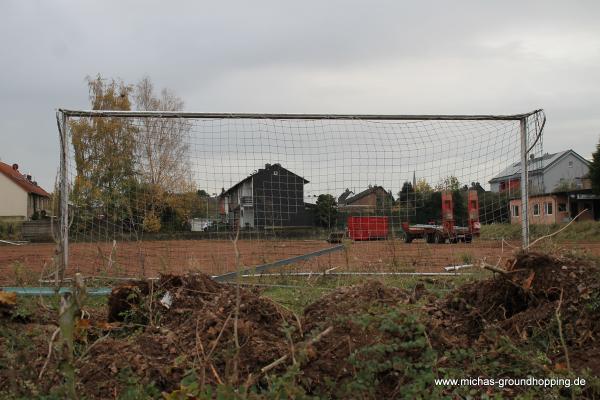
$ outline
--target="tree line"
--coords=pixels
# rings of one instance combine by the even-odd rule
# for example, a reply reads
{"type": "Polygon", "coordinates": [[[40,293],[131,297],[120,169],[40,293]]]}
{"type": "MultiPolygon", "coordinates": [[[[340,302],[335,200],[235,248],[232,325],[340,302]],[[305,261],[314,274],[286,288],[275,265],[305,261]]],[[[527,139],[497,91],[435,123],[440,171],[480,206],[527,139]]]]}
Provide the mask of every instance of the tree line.
{"type": "MultiPolygon", "coordinates": [[[[375,209],[356,211],[361,215],[373,215],[388,216],[400,222],[407,221],[411,223],[426,224],[433,221],[441,222],[442,191],[450,191],[453,198],[453,214],[457,225],[465,225],[468,221],[468,212],[467,203],[469,189],[478,191],[480,221],[485,224],[494,223],[509,223],[509,199],[506,193],[495,193],[485,190],[479,182],[473,182],[469,185],[461,185],[458,179],[454,176],[448,176],[432,187],[423,177],[414,183],[406,181],[394,198],[391,194],[386,199],[378,199],[375,209]]],[[[313,212],[316,224],[323,227],[340,228],[345,225],[347,217],[353,213],[352,211],[343,211],[343,207],[339,207],[335,197],[329,194],[323,194],[318,196],[313,212]]]]}

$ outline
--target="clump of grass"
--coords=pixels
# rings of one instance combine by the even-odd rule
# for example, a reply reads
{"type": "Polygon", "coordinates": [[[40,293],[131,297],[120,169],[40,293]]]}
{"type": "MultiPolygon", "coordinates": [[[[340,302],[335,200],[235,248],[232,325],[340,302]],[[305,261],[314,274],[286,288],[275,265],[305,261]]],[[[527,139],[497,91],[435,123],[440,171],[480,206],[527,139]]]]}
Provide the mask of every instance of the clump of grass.
{"type": "Polygon", "coordinates": [[[31,285],[37,283],[37,275],[33,274],[29,268],[26,265],[19,261],[16,261],[11,264],[10,268],[14,281],[14,286],[26,286],[31,285]]]}
{"type": "Polygon", "coordinates": [[[457,254],[458,258],[462,264],[473,264],[473,260],[474,260],[473,254],[468,252],[463,252],[465,253],[461,253],[457,254]]]}
{"type": "Polygon", "coordinates": [[[5,240],[18,240],[22,239],[21,229],[22,227],[22,222],[8,221],[0,221],[0,239],[5,240]]]}

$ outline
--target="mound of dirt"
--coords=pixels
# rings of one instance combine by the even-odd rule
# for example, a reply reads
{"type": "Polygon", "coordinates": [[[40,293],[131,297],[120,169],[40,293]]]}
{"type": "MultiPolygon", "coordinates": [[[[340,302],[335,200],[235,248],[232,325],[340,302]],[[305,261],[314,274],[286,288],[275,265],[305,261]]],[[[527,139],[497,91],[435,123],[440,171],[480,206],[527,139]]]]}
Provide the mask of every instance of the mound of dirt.
{"type": "Polygon", "coordinates": [[[309,331],[322,323],[331,321],[337,316],[350,315],[368,311],[369,308],[374,306],[393,305],[400,303],[407,303],[411,300],[409,294],[405,291],[398,288],[387,286],[376,280],[372,280],[363,284],[345,287],[340,288],[324,296],[306,308],[304,312],[305,330],[309,331]]]}
{"type": "Polygon", "coordinates": [[[321,332],[332,326],[331,333],[323,337],[310,348],[308,360],[301,366],[302,374],[301,383],[309,394],[315,394],[333,396],[352,397],[352,393],[342,393],[339,388],[350,387],[349,382],[359,380],[364,374],[375,373],[380,384],[372,390],[377,397],[386,398],[394,398],[398,396],[399,382],[410,383],[410,379],[403,377],[404,371],[391,360],[403,360],[408,364],[421,365],[424,357],[428,357],[421,347],[408,345],[401,348],[398,343],[418,343],[426,339],[414,317],[396,307],[411,302],[411,295],[402,289],[386,286],[377,281],[370,281],[363,284],[340,288],[325,296],[305,309],[304,322],[306,331],[321,332]],[[335,382],[333,388],[330,382],[335,382]]]}
{"type": "MultiPolygon", "coordinates": [[[[461,286],[444,298],[428,307],[432,337],[440,347],[469,346],[483,339],[489,329],[497,330],[517,341],[525,342],[540,334],[558,336],[557,310],[558,311],[567,345],[574,354],[583,349],[590,351],[599,347],[600,327],[597,321],[600,316],[600,271],[595,263],[570,256],[555,257],[545,254],[531,252],[517,254],[514,260],[508,263],[502,273],[490,279],[461,286]]],[[[581,358],[579,363],[576,359],[570,361],[578,368],[590,367],[598,373],[598,364],[594,365],[581,358]]],[[[564,355],[557,352],[554,362],[561,362],[564,355]]]]}
{"type": "Polygon", "coordinates": [[[206,384],[228,383],[240,386],[248,376],[289,351],[289,341],[281,328],[283,324],[296,324],[296,320],[292,314],[267,298],[261,297],[258,292],[240,288],[239,315],[235,323],[236,291],[235,286],[218,284],[205,275],[195,274],[184,276],[163,275],[158,282],[148,283],[141,288],[128,284],[112,291],[119,298],[108,303],[123,305],[123,293],[133,290],[137,294],[124,297],[130,309],[124,311],[128,318],[142,309],[146,315],[145,326],[137,333],[125,338],[112,338],[100,342],[90,350],[86,361],[81,367],[79,375],[88,395],[95,398],[110,398],[115,388],[122,388],[125,381],[123,374],[131,373],[141,379],[141,385],[153,382],[160,391],[173,391],[188,371],[194,369],[199,378],[206,384]],[[132,299],[135,307],[131,308],[132,299]]]}

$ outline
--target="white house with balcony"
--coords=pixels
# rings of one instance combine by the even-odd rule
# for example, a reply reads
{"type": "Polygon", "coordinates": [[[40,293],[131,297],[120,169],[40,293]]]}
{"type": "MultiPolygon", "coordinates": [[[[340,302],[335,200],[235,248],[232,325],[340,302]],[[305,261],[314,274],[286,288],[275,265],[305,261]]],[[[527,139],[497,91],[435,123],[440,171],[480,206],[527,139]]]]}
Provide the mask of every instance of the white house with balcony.
{"type": "MultiPolygon", "coordinates": [[[[560,152],[551,154],[547,153],[540,157],[533,157],[528,160],[528,170],[530,191],[535,194],[551,193],[557,191],[587,189],[586,183],[590,162],[571,149],[560,152]]],[[[516,162],[506,168],[496,176],[489,181],[492,192],[500,193],[517,191],[520,190],[521,170],[521,162],[516,162]]]]}

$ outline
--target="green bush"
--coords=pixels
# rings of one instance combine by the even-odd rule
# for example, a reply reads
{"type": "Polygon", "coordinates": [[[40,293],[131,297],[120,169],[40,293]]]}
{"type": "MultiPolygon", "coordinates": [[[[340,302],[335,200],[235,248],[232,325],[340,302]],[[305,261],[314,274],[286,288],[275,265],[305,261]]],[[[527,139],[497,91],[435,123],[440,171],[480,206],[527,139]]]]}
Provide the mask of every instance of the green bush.
{"type": "Polygon", "coordinates": [[[21,232],[22,222],[8,221],[0,221],[0,239],[5,240],[17,240],[21,239],[21,232]]]}

